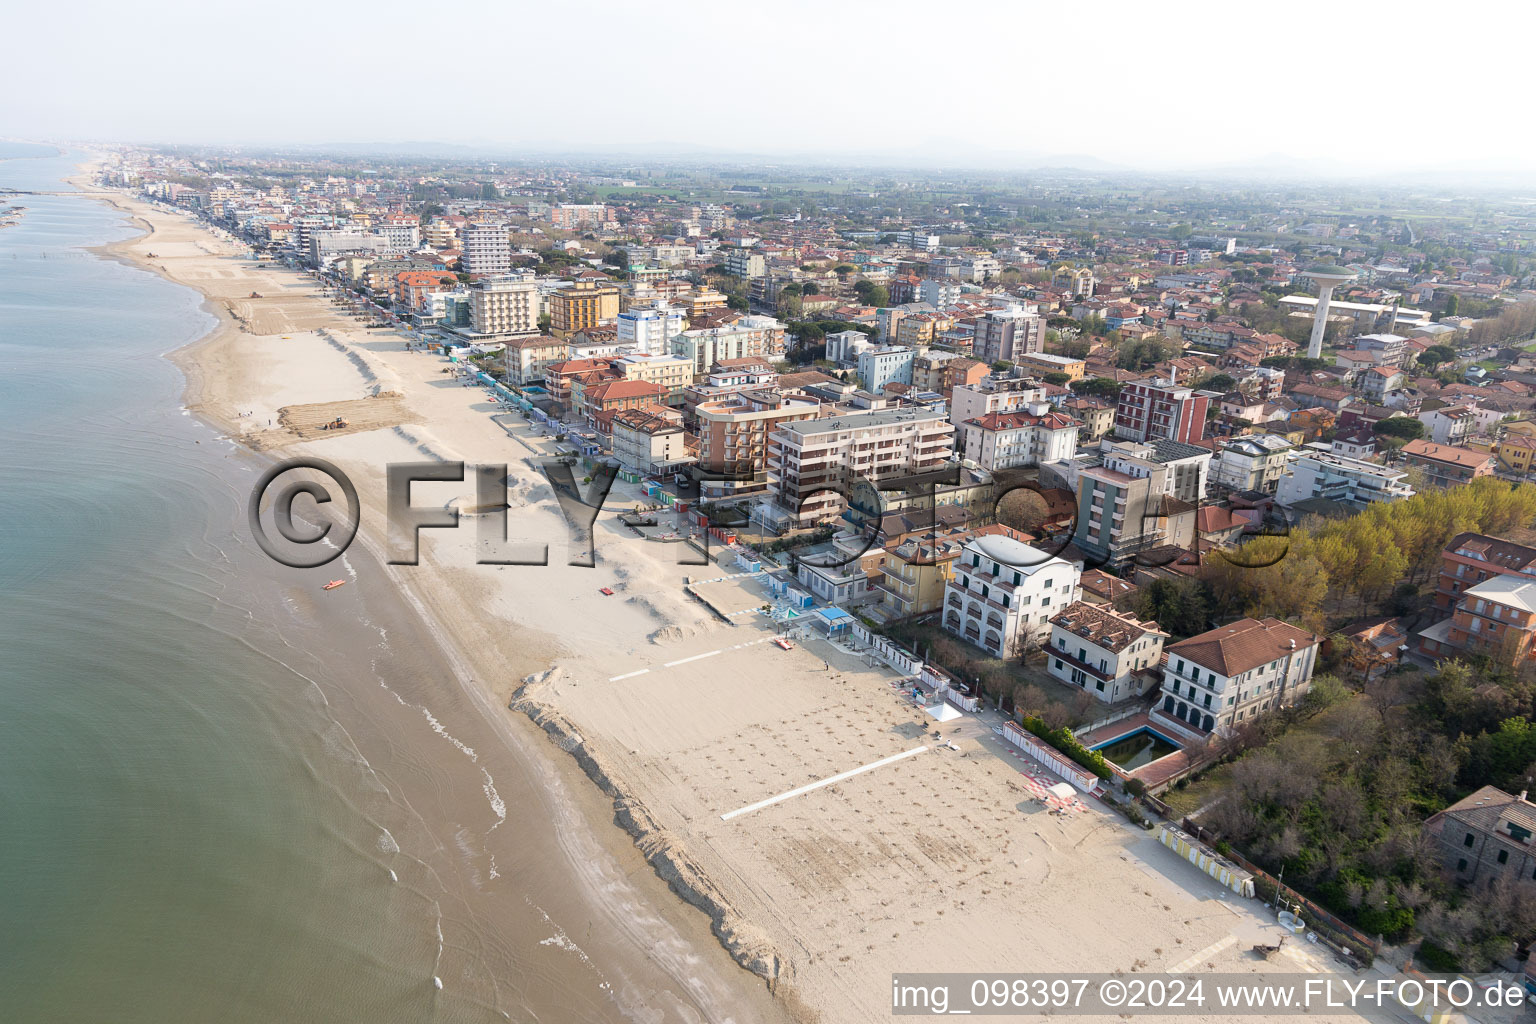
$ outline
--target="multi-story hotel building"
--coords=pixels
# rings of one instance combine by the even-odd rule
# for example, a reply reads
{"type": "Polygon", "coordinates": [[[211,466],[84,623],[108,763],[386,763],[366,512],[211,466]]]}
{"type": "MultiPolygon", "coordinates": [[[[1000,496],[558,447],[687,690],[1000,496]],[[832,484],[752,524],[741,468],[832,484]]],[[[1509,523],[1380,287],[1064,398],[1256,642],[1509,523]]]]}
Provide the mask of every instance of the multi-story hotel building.
{"type": "Polygon", "coordinates": [[[1168,382],[1131,382],[1123,386],[1118,396],[1114,429],[1116,437],[1123,440],[1144,441],[1158,438],[1186,443],[1200,441],[1204,436],[1209,399],[1186,387],[1180,387],[1168,382]]]}
{"type": "Polygon", "coordinates": [[[471,326],[474,333],[484,335],[523,334],[536,333],[538,329],[538,288],[531,275],[527,278],[517,277],[497,277],[476,281],[469,290],[471,326]]]}
{"type": "Polygon", "coordinates": [[[1080,688],[1106,704],[1145,693],[1155,681],[1163,644],[1167,637],[1154,621],[1140,621],[1130,614],[1118,612],[1111,605],[1097,605],[1079,601],[1069,605],[1052,618],[1047,667],[1048,673],[1064,682],[1080,688]]]}
{"type": "Polygon", "coordinates": [[[988,312],[975,320],[972,353],[975,358],[989,364],[999,361],[1014,361],[1024,354],[1043,352],[1045,325],[1045,319],[1018,306],[1008,310],[988,312]]]}
{"type": "Polygon", "coordinates": [[[1312,676],[1320,637],[1275,618],[1260,620],[1246,618],[1165,647],[1167,658],[1159,711],[1203,732],[1224,734],[1264,712],[1293,704],[1306,693],[1312,676]]]}
{"type": "Polygon", "coordinates": [[[744,316],[731,323],[719,326],[685,331],[672,339],[671,350],[673,354],[693,361],[695,377],[703,377],[716,363],[746,357],[775,358],[783,353],[784,325],[772,317],[760,316],[744,316]]]}
{"type": "Polygon", "coordinates": [[[775,433],[780,426],[798,420],[812,420],[821,414],[820,400],[785,393],[775,388],[764,387],[699,402],[693,411],[697,426],[701,497],[713,499],[766,491],[771,483],[768,464],[771,456],[777,456],[775,433]]]}
{"type": "Polygon", "coordinates": [[[943,618],[944,629],[999,657],[1011,657],[1025,641],[1043,642],[1050,632],[1050,617],[1078,600],[1081,566],[1004,535],[979,536],[965,545],[946,588],[943,618]]]}
{"type": "Polygon", "coordinates": [[[767,464],[774,487],[774,501],[782,518],[801,523],[824,521],[841,514],[858,480],[876,483],[883,479],[938,469],[952,458],[954,427],[938,412],[921,408],[903,407],[838,414],[784,424],[772,434],[777,449],[769,453],[767,464]]]}
{"type": "Polygon", "coordinates": [[[581,281],[549,295],[550,332],[556,337],[567,338],[581,330],[615,322],[618,315],[619,290],[616,286],[593,281],[581,281]]]}
{"type": "Polygon", "coordinates": [[[460,262],[460,271],[472,276],[487,276],[507,274],[511,269],[511,247],[507,224],[500,222],[470,222],[460,232],[461,251],[460,262]]]}
{"type": "Polygon", "coordinates": [[[637,353],[660,355],[671,354],[671,340],[688,328],[689,322],[683,310],[672,307],[664,300],[659,300],[648,306],[633,306],[617,315],[617,339],[620,344],[630,347],[637,353]]]}
{"type": "Polygon", "coordinates": [[[649,355],[637,353],[622,357],[613,364],[615,369],[627,379],[648,381],[664,388],[666,392],[665,404],[673,406],[681,405],[683,400],[682,391],[693,382],[692,364],[679,357],[668,355],[649,355]]]}
{"type": "Polygon", "coordinates": [[[1333,454],[1322,446],[1307,445],[1287,452],[1288,466],[1276,487],[1276,499],[1282,506],[1313,498],[1331,499],[1358,508],[1374,502],[1400,500],[1414,495],[1414,489],[1405,482],[1406,470],[1387,467],[1374,463],[1333,454]]]}
{"type": "Polygon", "coordinates": [[[1066,413],[1056,412],[1047,402],[1037,402],[1015,412],[995,412],[965,421],[960,426],[962,451],[988,471],[1037,465],[1042,462],[1069,459],[1075,455],[1079,430],[1079,423],[1066,413]]]}
{"type": "Polygon", "coordinates": [[[1476,533],[1460,533],[1447,544],[1442,553],[1442,564],[1434,597],[1434,605],[1443,611],[1452,610],[1466,590],[1493,577],[1508,575],[1523,579],[1536,579],[1536,548],[1476,533]]]}

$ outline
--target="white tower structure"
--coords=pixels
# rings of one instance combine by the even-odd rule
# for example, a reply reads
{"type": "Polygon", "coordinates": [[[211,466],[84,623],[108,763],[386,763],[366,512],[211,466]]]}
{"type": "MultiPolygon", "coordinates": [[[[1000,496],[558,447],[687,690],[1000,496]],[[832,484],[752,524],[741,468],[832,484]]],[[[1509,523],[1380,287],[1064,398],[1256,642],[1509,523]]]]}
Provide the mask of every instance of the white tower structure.
{"type": "Polygon", "coordinates": [[[1341,283],[1356,279],[1356,275],[1346,268],[1335,265],[1320,265],[1305,269],[1302,273],[1318,286],[1318,301],[1307,353],[1308,358],[1320,358],[1322,345],[1326,328],[1329,305],[1334,287],[1341,283]]]}

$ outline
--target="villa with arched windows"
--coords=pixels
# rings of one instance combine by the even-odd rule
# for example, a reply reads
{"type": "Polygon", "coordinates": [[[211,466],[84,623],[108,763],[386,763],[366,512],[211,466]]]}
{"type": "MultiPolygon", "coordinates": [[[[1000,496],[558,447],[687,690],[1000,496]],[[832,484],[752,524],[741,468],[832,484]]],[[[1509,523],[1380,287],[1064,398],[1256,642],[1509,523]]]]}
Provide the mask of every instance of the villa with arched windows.
{"type": "Polygon", "coordinates": [[[1202,732],[1225,734],[1264,712],[1295,703],[1310,688],[1320,637],[1273,617],[1260,620],[1246,618],[1167,646],[1163,684],[1153,711],[1175,719],[1202,732]]]}

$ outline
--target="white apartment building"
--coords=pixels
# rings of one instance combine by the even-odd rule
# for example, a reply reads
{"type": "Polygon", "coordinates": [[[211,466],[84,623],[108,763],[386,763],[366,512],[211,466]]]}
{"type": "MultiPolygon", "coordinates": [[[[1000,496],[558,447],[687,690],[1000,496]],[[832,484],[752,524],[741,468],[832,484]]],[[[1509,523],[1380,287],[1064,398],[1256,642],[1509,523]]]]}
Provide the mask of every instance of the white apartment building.
{"type": "Polygon", "coordinates": [[[1000,380],[989,378],[973,385],[959,385],[953,389],[950,400],[950,419],[957,429],[957,441],[960,445],[959,453],[965,458],[975,458],[966,449],[966,436],[963,426],[968,421],[981,418],[993,413],[1007,413],[1020,411],[1045,400],[1045,390],[1032,381],[1021,379],[1000,380]]]}
{"type": "Polygon", "coordinates": [[[948,307],[958,302],[961,294],[960,285],[951,280],[926,279],[920,282],[917,292],[917,300],[931,304],[936,308],[948,307]]]}
{"type": "Polygon", "coordinates": [[[693,361],[695,377],[704,376],[715,363],[728,359],[751,357],[770,359],[783,355],[784,325],[773,317],[759,316],[744,316],[732,323],[718,327],[684,331],[671,340],[671,354],[693,361]]]}
{"type": "Polygon", "coordinates": [[[1092,604],[1079,601],[1069,605],[1051,619],[1051,634],[1047,652],[1049,673],[1064,682],[1082,689],[1107,704],[1145,693],[1155,681],[1157,667],[1167,635],[1152,621],[1139,621],[1134,616],[1116,611],[1112,606],[1092,604]]]}
{"type": "Polygon", "coordinates": [[[876,346],[864,332],[853,330],[829,333],[825,336],[826,350],[826,359],[834,363],[853,363],[863,351],[873,348],[876,346]]]}
{"type": "Polygon", "coordinates": [[[1296,446],[1282,435],[1266,434],[1241,436],[1218,441],[1216,453],[1210,463],[1210,483],[1221,490],[1234,492],[1258,491],[1273,495],[1289,463],[1288,453],[1296,446]]]}
{"type": "Polygon", "coordinates": [[[860,352],[857,359],[857,373],[865,388],[871,392],[878,394],[885,384],[893,382],[911,385],[914,358],[917,353],[912,348],[889,347],[869,348],[860,352]]]}
{"type": "Polygon", "coordinates": [[[689,328],[689,322],[684,310],[670,306],[665,300],[658,300],[651,306],[632,307],[618,315],[616,322],[618,342],[633,351],[650,355],[670,354],[672,340],[689,328]]]}
{"type": "Polygon", "coordinates": [[[374,233],[384,239],[389,251],[398,252],[407,252],[417,249],[421,243],[421,233],[418,224],[384,223],[374,228],[374,233]]]}
{"type": "Polygon", "coordinates": [[[469,289],[471,328],[474,333],[483,335],[526,334],[538,332],[538,286],[530,276],[506,276],[476,281],[469,289]]]}
{"type": "Polygon", "coordinates": [[[723,270],[729,274],[746,279],[764,277],[768,271],[764,255],[749,248],[734,247],[724,250],[723,270]]]}
{"type": "Polygon", "coordinates": [[[1308,499],[1323,498],[1359,507],[1380,501],[1394,501],[1413,496],[1415,490],[1405,482],[1407,471],[1334,454],[1323,444],[1315,443],[1287,452],[1288,465],[1276,488],[1276,500],[1284,506],[1308,499]]]}
{"type": "Polygon", "coordinates": [[[1203,732],[1225,734],[1263,712],[1293,704],[1307,693],[1315,664],[1320,637],[1275,618],[1260,620],[1246,618],[1167,646],[1167,660],[1158,710],[1203,732]]]}
{"type": "Polygon", "coordinates": [[[960,446],[967,456],[989,471],[1038,465],[1042,462],[1070,459],[1075,457],[1080,424],[1072,416],[1056,411],[1048,402],[1038,401],[1012,412],[995,412],[964,421],[960,426],[960,446]]]}
{"type": "Polygon", "coordinates": [[[460,266],[461,271],[472,276],[487,276],[507,274],[511,271],[511,248],[507,224],[499,222],[482,223],[470,222],[460,232],[461,249],[460,266]]]}
{"type": "Polygon", "coordinates": [[[808,523],[825,521],[839,515],[846,506],[845,498],[863,480],[874,484],[880,480],[933,470],[950,461],[954,428],[940,413],[925,408],[903,407],[846,412],[781,425],[772,435],[767,465],[773,488],[774,521],[808,523]]]}
{"type": "Polygon", "coordinates": [[[635,473],[644,474],[668,472],[692,460],[687,451],[684,428],[679,414],[639,408],[621,410],[613,415],[611,423],[612,452],[623,467],[635,473]]]}
{"type": "Polygon", "coordinates": [[[1050,632],[1050,618],[1079,599],[1081,566],[1004,535],[985,535],[967,542],[953,567],[953,575],[946,587],[942,619],[945,630],[999,657],[1012,657],[1024,642],[1045,642],[1050,632]]]}

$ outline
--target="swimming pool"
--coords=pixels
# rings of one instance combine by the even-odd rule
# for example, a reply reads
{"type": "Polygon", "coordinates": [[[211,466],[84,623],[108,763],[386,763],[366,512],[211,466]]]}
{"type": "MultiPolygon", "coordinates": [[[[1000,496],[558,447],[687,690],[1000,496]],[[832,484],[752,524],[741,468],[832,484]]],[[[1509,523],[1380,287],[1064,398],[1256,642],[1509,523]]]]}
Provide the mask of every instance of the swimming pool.
{"type": "Polygon", "coordinates": [[[1102,754],[1105,759],[1125,771],[1132,771],[1181,749],[1180,745],[1148,727],[1143,726],[1135,731],[1091,748],[1102,754]]]}

